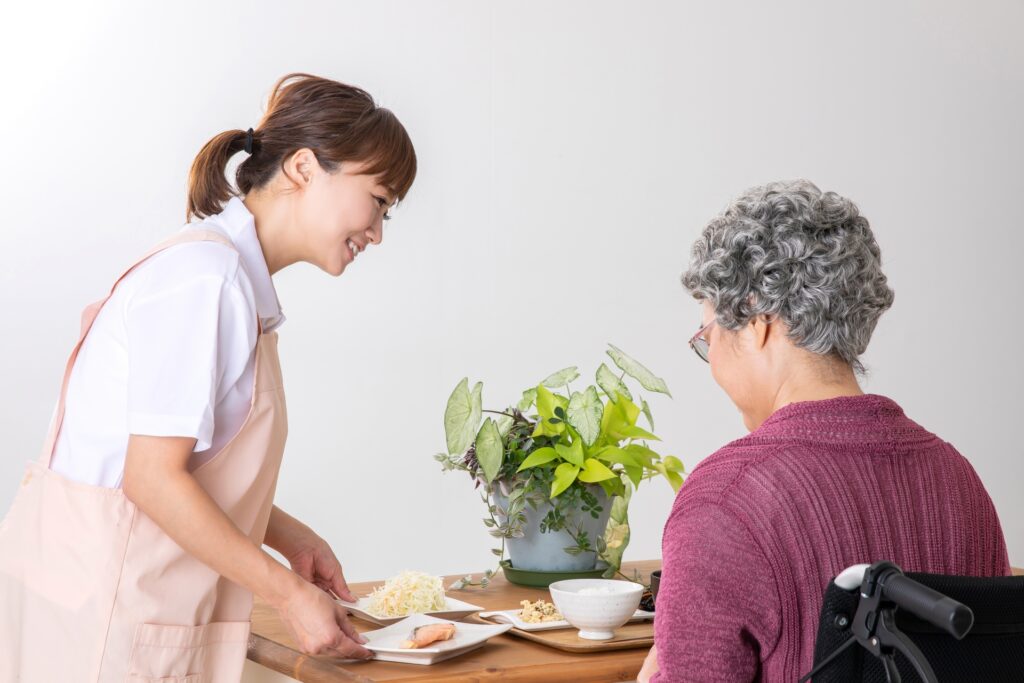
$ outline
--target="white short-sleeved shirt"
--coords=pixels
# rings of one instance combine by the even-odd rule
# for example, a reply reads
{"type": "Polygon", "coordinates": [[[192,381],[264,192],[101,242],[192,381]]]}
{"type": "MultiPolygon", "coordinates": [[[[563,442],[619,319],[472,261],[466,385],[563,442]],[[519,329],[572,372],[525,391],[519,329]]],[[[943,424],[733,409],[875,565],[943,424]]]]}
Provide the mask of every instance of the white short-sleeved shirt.
{"type": "Polygon", "coordinates": [[[99,313],[80,350],[69,381],[64,419],[51,468],[74,481],[109,487],[121,486],[128,434],[193,437],[197,440],[190,466],[194,468],[213,457],[236,434],[247,416],[252,396],[258,315],[266,333],[282,325],[284,317],[255,229],[254,218],[239,198],[232,198],[220,214],[187,225],[181,230],[210,229],[228,237],[236,249],[214,242],[200,241],[174,245],[152,256],[123,279],[99,313]]]}

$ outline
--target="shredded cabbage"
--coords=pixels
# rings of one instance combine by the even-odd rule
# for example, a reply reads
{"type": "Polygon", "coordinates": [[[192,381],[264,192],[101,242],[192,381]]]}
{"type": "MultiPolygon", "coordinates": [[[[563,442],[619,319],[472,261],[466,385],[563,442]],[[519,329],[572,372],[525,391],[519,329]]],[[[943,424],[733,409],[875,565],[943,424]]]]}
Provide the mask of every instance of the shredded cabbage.
{"type": "Polygon", "coordinates": [[[369,597],[367,608],[370,613],[378,617],[399,617],[411,614],[442,610],[447,606],[441,578],[414,571],[404,571],[385,582],[384,586],[376,588],[369,597]]]}

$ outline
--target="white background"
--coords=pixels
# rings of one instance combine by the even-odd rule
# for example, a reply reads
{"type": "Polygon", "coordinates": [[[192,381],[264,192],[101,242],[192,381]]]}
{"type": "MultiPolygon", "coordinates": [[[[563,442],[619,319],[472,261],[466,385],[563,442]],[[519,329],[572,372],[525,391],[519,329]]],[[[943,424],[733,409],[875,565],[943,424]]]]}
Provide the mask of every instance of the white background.
{"type": "MultiPolygon", "coordinates": [[[[1024,101],[1024,7],[1018,2],[481,2],[319,2],[21,3],[0,23],[0,127],[4,156],[0,171],[0,383],[0,511],[8,507],[26,460],[37,456],[83,306],[102,296],[123,267],[183,223],[186,170],[204,141],[222,130],[255,126],[273,80],[289,71],[307,71],[364,86],[404,121],[417,147],[421,171],[411,194],[387,229],[383,247],[369,250],[339,281],[303,264],[274,277],[288,320],[280,336],[292,428],[276,501],[333,543],[352,581],[381,578],[409,567],[441,574],[486,569],[492,562],[480,501],[462,473],[442,474],[431,456],[445,446],[441,417],[448,394],[462,376],[484,381],[485,406],[499,409],[550,372],[575,363],[591,377],[610,341],[666,378],[676,398],[651,400],[664,452],[679,455],[688,468],[744,431],[739,415],[686,345],[699,314],[678,283],[691,244],[706,221],[748,185],[802,176],[856,200],[876,231],[897,301],[879,326],[866,359],[872,373],[865,388],[897,399],[911,417],[955,444],[974,464],[998,507],[1014,564],[1024,565],[1024,461],[1021,443],[1021,216],[1024,101]]],[[[632,504],[633,540],[625,559],[659,557],[661,530],[673,498],[667,482],[643,485],[632,504]]]]}

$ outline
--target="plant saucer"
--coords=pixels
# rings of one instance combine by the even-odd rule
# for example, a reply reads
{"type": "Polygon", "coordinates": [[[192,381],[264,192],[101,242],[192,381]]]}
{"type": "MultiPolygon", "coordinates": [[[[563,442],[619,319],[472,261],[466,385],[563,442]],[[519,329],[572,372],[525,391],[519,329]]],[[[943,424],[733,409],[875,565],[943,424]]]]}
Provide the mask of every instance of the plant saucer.
{"type": "Polygon", "coordinates": [[[591,570],[575,571],[544,571],[519,569],[512,567],[510,560],[503,560],[500,564],[507,580],[511,583],[524,586],[546,588],[555,581],[580,578],[601,578],[607,567],[599,567],[591,570]]]}

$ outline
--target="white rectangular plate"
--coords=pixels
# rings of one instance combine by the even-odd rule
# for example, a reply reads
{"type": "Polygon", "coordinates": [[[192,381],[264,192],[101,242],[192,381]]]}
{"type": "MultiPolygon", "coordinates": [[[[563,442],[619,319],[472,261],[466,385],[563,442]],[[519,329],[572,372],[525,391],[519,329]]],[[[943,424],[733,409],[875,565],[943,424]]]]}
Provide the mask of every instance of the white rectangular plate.
{"type": "MultiPolygon", "coordinates": [[[[524,622],[520,617],[521,609],[508,610],[480,612],[477,616],[483,619],[511,624],[516,628],[525,631],[541,631],[568,628],[574,628],[569,622],[564,620],[535,623],[524,622]]],[[[654,613],[638,609],[629,621],[640,621],[654,619],[654,613]]]]}
{"type": "MultiPolygon", "coordinates": [[[[446,595],[446,609],[424,613],[430,616],[453,621],[458,621],[484,608],[479,606],[457,600],[446,595]]],[[[384,626],[396,623],[409,616],[389,617],[379,617],[372,614],[368,611],[369,597],[362,597],[355,603],[338,600],[336,601],[346,608],[352,615],[367,621],[384,626]]]]}
{"type": "Polygon", "coordinates": [[[425,648],[417,649],[403,649],[398,646],[404,640],[409,640],[415,627],[438,623],[451,623],[450,620],[438,619],[422,614],[418,614],[403,618],[397,622],[383,628],[361,633],[368,640],[363,646],[374,652],[376,660],[424,665],[433,664],[471,651],[483,646],[487,640],[511,629],[512,624],[490,625],[456,623],[456,632],[450,640],[436,642],[425,648]]]}

